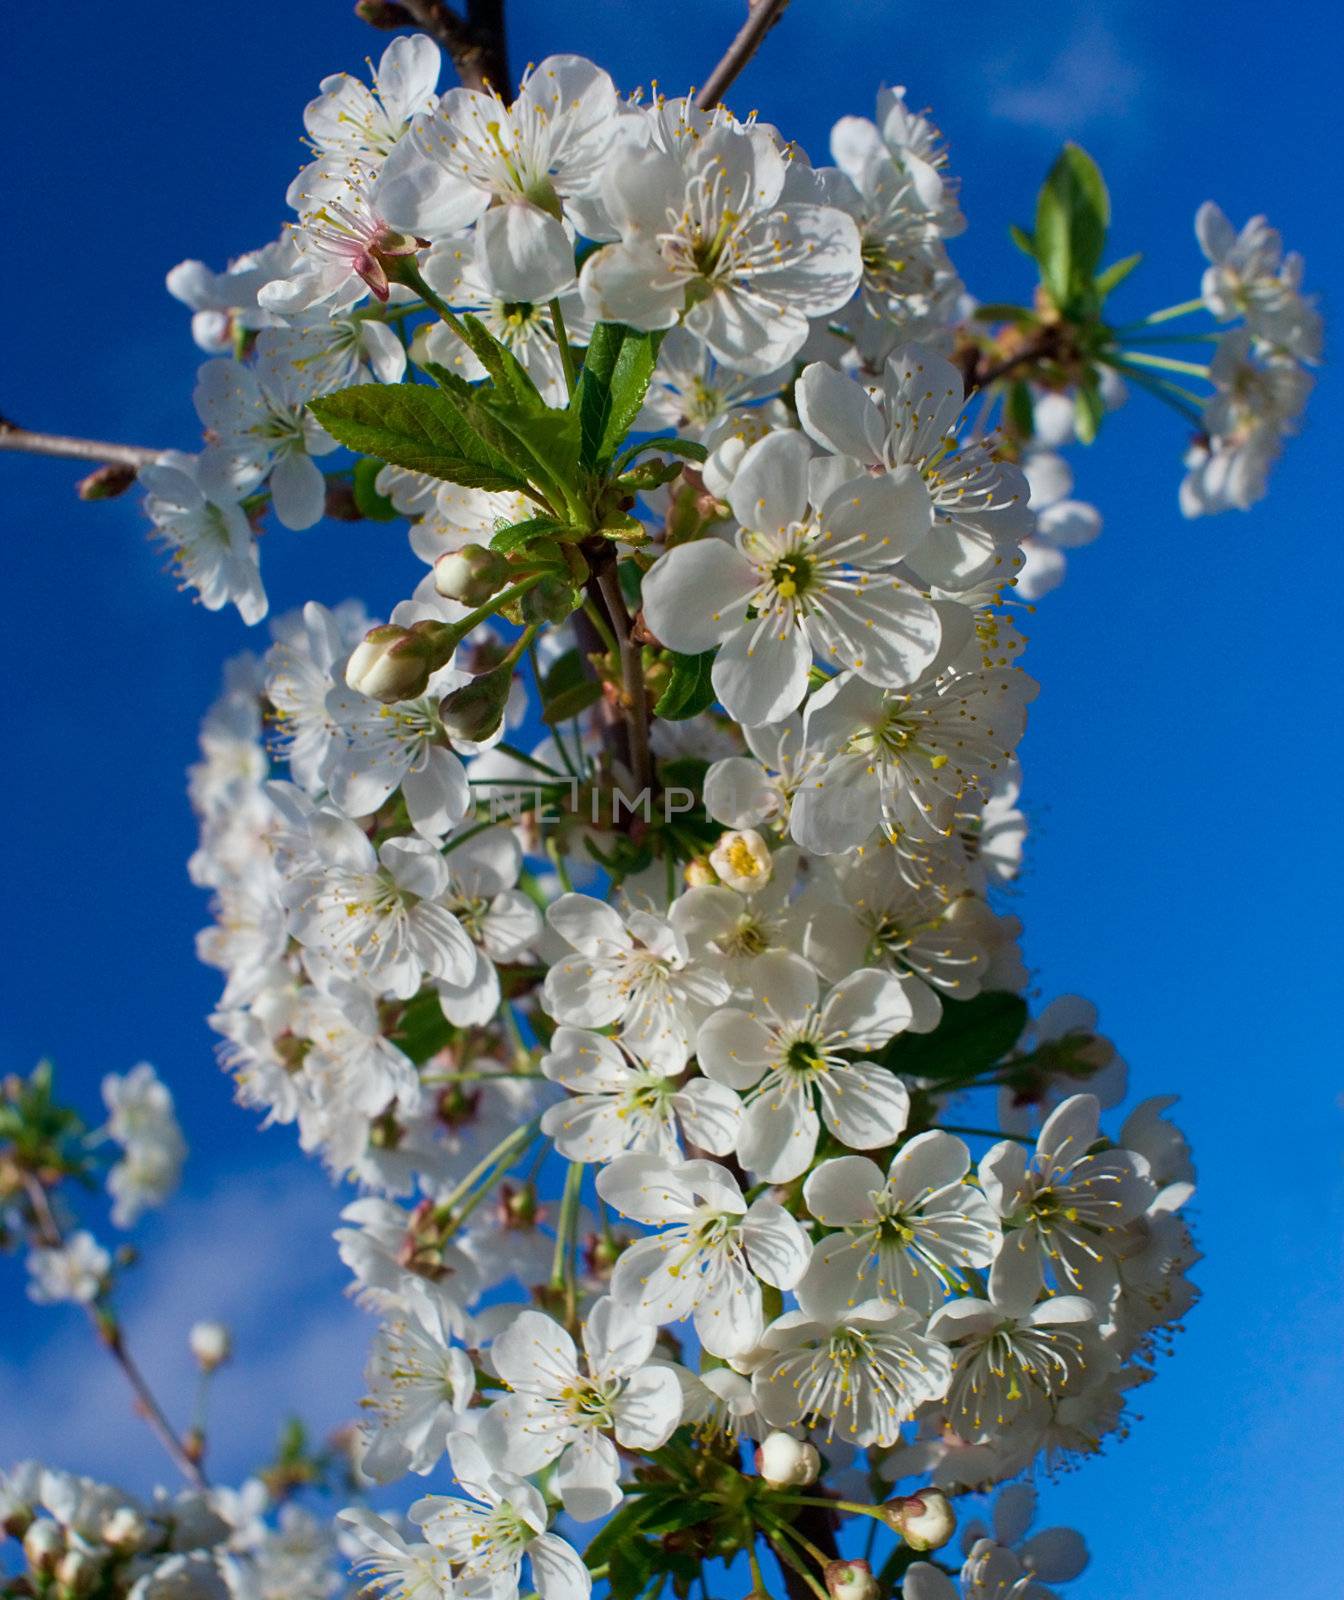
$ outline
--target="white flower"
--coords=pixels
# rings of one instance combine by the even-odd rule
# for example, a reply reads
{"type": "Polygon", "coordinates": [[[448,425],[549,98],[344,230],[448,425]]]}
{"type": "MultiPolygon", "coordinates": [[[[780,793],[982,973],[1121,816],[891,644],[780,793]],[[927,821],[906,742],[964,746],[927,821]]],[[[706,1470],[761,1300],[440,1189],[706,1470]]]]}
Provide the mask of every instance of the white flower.
{"type": "Polygon", "coordinates": [[[964,1524],[961,1541],[964,1554],[969,1557],[980,1540],[991,1538],[1000,1546],[1011,1549],[1029,1572],[1047,1583],[1067,1582],[1081,1574],[1089,1559],[1087,1546],[1081,1534],[1069,1527],[1050,1527],[1028,1535],[1036,1511],[1037,1491],[1031,1482],[1011,1484],[998,1493],[992,1509],[990,1528],[976,1518],[964,1524]]]}
{"type": "Polygon", "coordinates": [[[459,1248],[437,1236],[422,1249],[418,1231],[426,1206],[409,1213],[390,1201],[368,1196],[344,1208],[340,1217],[352,1226],[334,1232],[341,1260],[354,1274],[361,1302],[383,1312],[405,1312],[427,1292],[441,1304],[451,1331],[460,1336],[467,1325],[465,1308],[478,1292],[479,1276],[476,1266],[459,1248]]]}
{"type": "Polygon", "coordinates": [[[223,272],[215,273],[199,260],[184,260],[168,272],[165,283],[169,293],[192,309],[192,336],[199,347],[210,354],[224,354],[230,350],[236,330],[251,331],[280,325],[281,318],[258,307],[258,293],[265,284],[292,271],[296,249],[288,229],[278,240],[237,257],[223,272]]]}
{"type": "Polygon", "coordinates": [[[384,1600],[450,1600],[456,1592],[451,1563],[446,1555],[424,1542],[410,1543],[387,1521],[362,1506],[338,1511],[336,1519],[352,1528],[360,1547],[367,1552],[354,1561],[354,1568],[362,1577],[362,1592],[380,1596],[384,1600]]]}
{"type": "Polygon", "coordinates": [[[768,991],[759,993],[753,1010],[720,1009],[702,1025],[696,1051],[706,1076],[749,1095],[737,1154],[744,1165],[768,1182],[786,1182],[806,1171],[813,1157],[822,1120],[841,1143],[855,1149],[877,1148],[894,1142],[905,1127],[909,1106],[908,1090],[894,1072],[873,1063],[847,1061],[846,1054],[878,1049],[910,1023],[910,1007],[895,978],[872,969],[851,973],[819,1003],[819,979],[804,963],[780,963],[771,970],[768,991]]]}
{"type": "Polygon", "coordinates": [[[322,773],[333,800],[350,818],[374,814],[400,789],[413,827],[427,838],[438,839],[466,817],[472,804],[464,766],[449,746],[438,711],[438,693],[462,680],[451,667],[433,679],[430,694],[388,706],[341,683],[328,690],[325,709],[339,730],[322,773]]]}
{"type": "Polygon", "coordinates": [[[808,1245],[800,1226],[777,1202],[763,1196],[748,1204],[730,1173],[716,1162],[693,1161],[670,1165],[657,1156],[626,1155],[598,1172],[598,1194],[621,1213],[663,1231],[632,1243],[617,1260],[612,1279],[612,1296],[643,1322],[655,1326],[692,1318],[702,1347],[715,1356],[745,1356],[759,1343],[765,1326],[760,1282],[782,1289],[794,1288],[807,1266],[808,1245]]]}
{"type": "MultiPolygon", "coordinates": [[[[550,405],[564,407],[568,391],[548,300],[520,300],[495,283],[474,249],[475,233],[468,232],[437,242],[425,256],[420,269],[428,285],[453,309],[475,315],[492,335],[514,353],[550,405]]],[[[437,361],[471,382],[487,375],[477,356],[449,325],[440,321],[417,330],[416,357],[437,361]]],[[[587,345],[593,324],[575,287],[558,294],[568,342],[573,349],[587,345]]],[[[510,520],[519,521],[533,514],[530,509],[510,520]]]]}
{"type": "Polygon", "coordinates": [[[791,812],[792,836],[804,849],[834,855],[863,845],[880,826],[892,839],[934,843],[952,837],[959,807],[968,795],[986,796],[1008,765],[1025,728],[1026,706],[1036,693],[1036,682],[1017,668],[962,673],[946,679],[926,679],[905,693],[882,691],[853,673],[840,674],[810,698],[805,717],[805,743],[826,756],[795,796],[791,812]]]}
{"type": "Polygon", "coordinates": [[[111,1267],[111,1255],[86,1231],[77,1231],[61,1246],[34,1248],[28,1253],[27,1264],[30,1279],[28,1294],[33,1301],[45,1304],[67,1302],[86,1304],[96,1299],[101,1291],[111,1267]]]}
{"type": "Polygon", "coordinates": [[[1033,448],[1024,454],[1021,465],[1029,486],[1031,506],[1035,514],[1035,529],[1022,540],[1024,562],[1016,577],[1015,594],[1031,602],[1056,587],[1064,575],[1066,560],[1064,551],[1091,543],[1101,532],[1101,515],[1094,506],[1072,497],[1073,473],[1066,460],[1053,450],[1033,448]]]}
{"type": "Polygon", "coordinates": [[[752,1372],[752,1386],[763,1414],[775,1427],[824,1427],[826,1440],[839,1438],[860,1448],[896,1443],[903,1423],[922,1405],[946,1395],[953,1365],[947,1347],[922,1333],[923,1321],[911,1311],[880,1301],[869,1301],[832,1317],[802,1309],[777,1318],[766,1331],[763,1343],[771,1353],[752,1372]]]}
{"type": "Polygon", "coordinates": [[[1098,1138],[1100,1107],[1095,1095],[1078,1093],[1061,1103],[1044,1123],[1031,1157],[1020,1143],[1006,1140],[994,1145],[981,1160],[978,1173],[982,1189],[1005,1223],[1005,1252],[1021,1256],[1032,1267],[1039,1285],[1051,1269],[1061,1286],[1076,1290],[1104,1306],[1116,1284],[1114,1252],[1123,1228],[1146,1210],[1156,1191],[1144,1158],[1118,1148],[1089,1153],[1098,1138]]]}
{"type": "Polygon", "coordinates": [[[561,214],[582,232],[616,131],[617,95],[609,75],[576,56],[551,56],[527,75],[514,102],[507,107],[497,93],[460,88],[445,92],[434,111],[419,119],[385,166],[375,198],[392,225],[431,240],[441,240],[475,224],[477,260],[502,298],[532,302],[549,300],[574,281],[574,254],[561,214]]]}
{"type": "Polygon", "coordinates": [[[802,715],[798,712],[775,721],[741,730],[752,756],[728,756],[713,763],[705,775],[703,793],[707,813],[715,820],[730,827],[766,826],[779,830],[787,829],[793,795],[808,781],[813,769],[825,757],[805,747],[802,715]]]}
{"type": "Polygon", "coordinates": [[[425,1529],[427,1541],[458,1566],[470,1592],[484,1592],[493,1600],[516,1600],[524,1556],[530,1561],[532,1586],[542,1600],[587,1600],[593,1582],[579,1555],[562,1538],[547,1532],[547,1513],[542,1494],[526,1480],[492,1464],[474,1439],[461,1433],[450,1436],[448,1447],[457,1483],[468,1498],[429,1495],[411,1505],[410,1519],[425,1529]]]}
{"type": "Polygon", "coordinates": [[[906,686],[933,662],[942,633],[934,607],[893,570],[928,531],[928,500],[918,476],[896,474],[841,485],[814,511],[809,507],[807,442],[795,433],[775,433],[748,449],[729,493],[741,529],[734,545],[712,538],[677,546],[663,555],[643,580],[645,621],[662,642],[688,654],[719,647],[712,670],[714,689],[731,716],[747,725],[774,722],[796,709],[804,695],[814,654],[877,685],[906,686]]]}
{"type": "Polygon", "coordinates": [[[490,1346],[491,1363],[512,1392],[493,1403],[482,1419],[478,1437],[485,1451],[512,1469],[531,1474],[557,1461],[555,1484],[568,1514],[583,1522],[609,1514],[620,1502],[618,1445],[638,1452],[658,1449],[681,1421],[681,1388],[671,1368],[650,1362],[656,1334],[611,1298],[603,1297],[594,1304],[582,1323],[586,1370],[581,1370],[575,1345],[567,1332],[549,1317],[531,1310],[522,1310],[490,1346]]]}
{"type": "Polygon", "coordinates": [[[427,1293],[408,1295],[405,1311],[381,1325],[375,1337],[365,1375],[370,1392],[363,1403],[365,1448],[360,1468],[377,1482],[392,1482],[409,1471],[427,1475],[440,1459],[448,1436],[472,1397],[475,1373],[465,1351],[451,1343],[454,1330],[442,1302],[427,1293]]]}
{"type": "MultiPolygon", "coordinates": [[[[375,170],[343,158],[326,157],[307,166],[292,183],[287,198],[300,217],[292,230],[297,253],[288,276],[270,282],[259,291],[258,300],[263,308],[289,318],[315,307],[326,313],[346,312],[371,291],[380,302],[388,301],[392,290],[385,258],[414,254],[415,241],[389,226],[376,208],[371,192],[376,180],[375,170]]],[[[389,357],[402,349],[394,331],[378,323],[378,338],[389,357]]]]}
{"type": "Polygon", "coordinates": [[[750,406],[779,394],[791,376],[787,369],[756,375],[736,371],[717,362],[704,343],[682,327],[669,330],[660,347],[656,367],[635,426],[636,430],[669,431],[707,443],[718,437],[722,423],[730,421],[739,408],[750,406]]]}
{"type": "Polygon", "coordinates": [[[761,1440],[766,1430],[758,1410],[749,1378],[727,1366],[719,1366],[697,1375],[681,1367],[673,1368],[682,1387],[683,1405],[682,1420],[691,1427],[697,1438],[706,1442],[720,1440],[731,1445],[739,1445],[744,1439],[761,1440]]]}
{"type": "Polygon", "coordinates": [[[327,706],[327,697],[339,679],[339,667],[369,626],[362,608],[330,610],[316,601],[309,601],[297,619],[292,613],[272,624],[277,639],[267,654],[266,695],[277,732],[275,745],[296,783],[315,796],[325,787],[325,770],[340,737],[339,725],[327,706]]]}
{"type": "Polygon", "coordinates": [[[674,927],[726,976],[736,996],[750,996],[780,962],[799,962],[806,917],[806,864],[791,844],[780,850],[774,858],[775,871],[770,882],[749,895],[723,885],[701,885],[686,890],[674,903],[668,916],[674,927]]]}
{"type": "Polygon", "coordinates": [[[516,960],[534,944],[542,928],[541,915],[533,901],[516,886],[522,866],[522,848],[515,834],[505,827],[493,827],[479,833],[450,835],[444,853],[448,874],[448,888],[442,902],[454,915],[476,947],[475,969],[463,982],[440,981],[437,986],[445,1017],[460,1026],[488,1024],[498,1008],[500,995],[496,963],[516,960]]]}
{"type": "Polygon", "coordinates": [[[200,460],[200,485],[211,498],[248,493],[268,478],[276,516],[285,527],[301,531],[321,520],[325,502],[325,479],[313,458],[338,447],[307,408],[307,402],[328,386],[322,367],[295,361],[289,341],[277,346],[277,360],[269,360],[268,332],[258,336],[256,367],[247,367],[234,360],[218,359],[201,366],[194,395],[197,412],[214,440],[200,460]]]}
{"type": "Polygon", "coordinates": [[[372,88],[345,72],[323,78],[318,96],[305,107],[303,122],[309,139],[316,151],[369,162],[384,159],[418,113],[432,109],[440,67],[440,53],[433,41],[421,33],[392,39],[373,72],[372,88]]]}
{"type": "Polygon", "coordinates": [[[171,451],[139,470],[139,480],[147,491],[145,508],[158,536],[168,548],[174,572],[183,585],[196,589],[202,604],[213,612],[232,602],[245,622],[253,625],[266,615],[268,604],[259,571],[257,548],[248,516],[238,503],[242,491],[235,485],[214,478],[206,488],[202,474],[202,458],[171,451]]]}
{"type": "Polygon", "coordinates": [[[803,1193],[810,1212],[823,1226],[840,1230],[816,1245],[805,1280],[808,1303],[837,1310],[874,1298],[894,1301],[927,1315],[951,1292],[965,1292],[963,1268],[989,1266],[1002,1241],[997,1216],[982,1194],[964,1182],[971,1161],[963,1141],[936,1129],[919,1135],[896,1152],[885,1178],[877,1164],[863,1156],[846,1156],[824,1162],[808,1176],[803,1193]]]}
{"type": "Polygon", "coordinates": [[[1096,1309],[1090,1300],[1075,1295],[1054,1295],[1038,1301],[1041,1277],[1032,1260],[1005,1246],[990,1269],[987,1298],[967,1297],[951,1300],[934,1313],[928,1324],[929,1336],[954,1347],[956,1364],[948,1397],[949,1421],[966,1440],[983,1440],[1018,1429],[1042,1427],[1047,1400],[1092,1380],[1092,1366],[1100,1366],[1101,1348],[1096,1335],[1096,1309]]]}
{"type": "Polygon", "coordinates": [[[620,1021],[624,1042],[640,1058],[671,1073],[680,1071],[688,1058],[696,1028],[712,1009],[729,998],[728,980],[710,967],[693,961],[686,940],[668,921],[638,910],[623,919],[613,908],[587,895],[563,894],[546,910],[547,923],[579,953],[560,960],[548,971],[542,991],[547,1011],[559,1022],[582,1028],[601,1028],[620,1021]]]}
{"type": "Polygon", "coordinates": [[[806,341],[810,318],[836,311],[853,295],[861,273],[858,233],[851,219],[837,209],[785,200],[786,160],[768,130],[735,122],[723,108],[707,114],[682,100],[663,102],[645,113],[639,132],[648,143],[622,145],[607,166],[601,195],[621,241],[600,249],[585,263],[580,282],[585,298],[598,318],[644,328],[670,328],[679,320],[726,365],[746,373],[766,373],[787,363],[806,341]]]}
{"type": "Polygon", "coordinates": [[[914,343],[896,351],[883,368],[881,404],[857,383],[820,362],[806,368],[795,387],[800,421],[806,432],[837,458],[829,464],[830,482],[851,480],[865,473],[895,474],[908,496],[911,482],[923,485],[932,526],[925,540],[909,553],[908,564],[923,581],[953,593],[988,579],[1007,584],[1020,561],[1018,546],[1033,526],[1027,481],[1019,469],[994,457],[992,440],[958,438],[963,422],[963,378],[950,362],[928,349],[914,343]]]}
{"type": "Polygon", "coordinates": [[[321,870],[289,887],[292,936],[334,969],[362,979],[382,994],[406,1000],[417,993],[426,977],[461,984],[476,970],[477,953],[458,919],[442,903],[449,886],[447,862],[431,842],[417,837],[391,837],[377,851],[361,829],[345,819],[321,813],[311,825],[321,859],[321,870]]]}
{"type": "Polygon", "coordinates": [[[736,1142],[742,1104],[732,1091],[704,1078],[671,1076],[622,1049],[620,1042],[592,1032],[564,1026],[557,1028],[540,1066],[546,1077],[570,1090],[570,1097],[543,1113],[542,1130],[567,1160],[602,1164],[625,1152],[647,1152],[673,1161],[681,1158],[686,1143],[719,1155],[729,1153],[736,1142]]]}
{"type": "Polygon", "coordinates": [[[1018,1554],[982,1537],[973,1545],[960,1572],[958,1585],[941,1569],[925,1562],[916,1562],[906,1569],[903,1584],[904,1600],[1057,1600],[1052,1591],[1037,1582],[1034,1570],[1024,1566],[1018,1554]]]}
{"type": "Polygon", "coordinates": [[[1211,264],[1204,274],[1201,293],[1210,311],[1222,320],[1244,315],[1250,333],[1266,344],[1300,360],[1314,361],[1321,355],[1321,320],[1314,307],[1300,296],[1301,262],[1295,255],[1284,259],[1281,237],[1264,216],[1253,216],[1237,234],[1221,209],[1213,202],[1204,202],[1196,213],[1195,230],[1201,248],[1211,264]]]}

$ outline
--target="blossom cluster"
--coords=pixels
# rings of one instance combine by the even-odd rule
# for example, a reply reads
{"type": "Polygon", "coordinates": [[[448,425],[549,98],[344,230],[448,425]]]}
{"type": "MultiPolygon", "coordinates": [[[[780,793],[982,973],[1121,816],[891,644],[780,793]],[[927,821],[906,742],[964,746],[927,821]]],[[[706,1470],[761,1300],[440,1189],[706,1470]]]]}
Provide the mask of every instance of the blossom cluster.
{"type": "MultiPolygon", "coordinates": [[[[989,332],[947,251],[965,225],[942,134],[895,89],[833,129],[830,165],[816,165],[772,127],[685,99],[625,97],[593,62],[554,55],[529,71],[517,96],[439,85],[438,49],[414,35],[389,44],[370,84],[328,77],[303,117],[312,158],[289,188],[295,223],[221,274],[184,262],[169,278],[209,356],[195,390],[206,446],[143,469],[149,515],[202,604],[266,617],[256,535],[266,515],[300,530],[330,511],[405,524],[422,579],[383,621],[355,601],[272,617],[267,644],[230,662],[189,779],[201,837],[188,869],[213,906],[197,948],[224,984],[211,1024],[238,1095],[358,1189],[335,1236],[353,1291],[376,1318],[340,1547],[370,1590],[402,1600],[583,1600],[602,1578],[622,1600],[746,1547],[759,1591],[758,1533],[789,1580],[844,1600],[1001,1595],[1043,1600],[1087,1558],[1068,1529],[1029,1536],[1033,1475],[1071,1465],[1129,1429],[1129,1398],[1193,1302],[1192,1158],[1161,1097],[1120,1113],[1127,1072],[1088,1003],[1069,995],[1037,1007],[1010,898],[1027,835],[1018,752],[1036,690],[1009,597],[1043,595],[1100,525],[1061,454],[1137,383],[1191,411],[1164,358],[1102,321],[1103,301],[1133,263],[1098,271],[1109,203],[1097,169],[1073,146],[1042,193],[1037,302],[989,332]],[[1003,1484],[990,1526],[965,1526],[960,1574],[933,1553],[953,1536],[949,1499],[1003,1484]],[[882,1578],[833,1542],[857,1516],[899,1536],[882,1578]],[[404,1518],[369,1505],[407,1477],[429,1479],[404,1518]],[[819,1510],[829,1551],[802,1529],[819,1510]]],[[[19,1469],[2,1502],[34,1572],[102,1562],[115,1595],[334,1593],[328,1549],[304,1522],[260,1532],[246,1495],[145,1507],[36,1469],[19,1469]],[[292,1556],[307,1575],[256,1577],[292,1556]]],[[[1210,262],[1201,305],[1245,324],[1221,336],[1182,499],[1189,512],[1249,505],[1305,399],[1320,332],[1296,262],[1259,218],[1238,236],[1207,206],[1198,233],[1210,262]]],[[[167,1193],[183,1156],[166,1091],[141,1067],[107,1088],[117,1221],[167,1193]]],[[[97,1301],[110,1259],[86,1234],[61,1244],[69,1298],[97,1301]]]]}

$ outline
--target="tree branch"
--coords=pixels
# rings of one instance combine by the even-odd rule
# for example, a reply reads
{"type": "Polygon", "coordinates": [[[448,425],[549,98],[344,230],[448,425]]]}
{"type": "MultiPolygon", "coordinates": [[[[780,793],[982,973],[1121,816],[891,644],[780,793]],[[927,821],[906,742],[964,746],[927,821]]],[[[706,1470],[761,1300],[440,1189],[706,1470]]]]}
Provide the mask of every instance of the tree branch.
{"type": "MultiPolygon", "coordinates": [[[[135,1396],[137,1410],[157,1437],[169,1456],[188,1481],[198,1488],[207,1488],[207,1481],[196,1457],[174,1430],[140,1370],[125,1346],[120,1326],[108,1310],[99,1308],[96,1303],[86,1303],[85,1309],[101,1344],[109,1351],[125,1375],[135,1396]]],[[[37,1240],[45,1248],[61,1248],[65,1240],[44,1186],[35,1174],[24,1172],[21,1176],[33,1215],[37,1240]]]]}
{"type": "Polygon", "coordinates": [[[119,465],[135,469],[153,463],[163,452],[162,448],[145,447],[35,432],[0,417],[0,449],[96,463],[119,465]]]}
{"type": "Polygon", "coordinates": [[[364,20],[381,29],[419,28],[442,45],[452,60],[464,87],[480,90],[492,85],[506,95],[512,86],[509,73],[503,0],[466,0],[465,16],[458,13],[442,0],[360,0],[355,12],[364,20]]]}
{"type": "Polygon", "coordinates": [[[615,561],[601,567],[598,576],[598,585],[619,649],[624,708],[633,780],[638,791],[651,786],[653,775],[648,733],[649,713],[641,646],[632,639],[629,621],[615,561]]]}
{"type": "Polygon", "coordinates": [[[748,0],[748,18],[696,97],[695,104],[701,110],[710,110],[718,103],[754,55],[771,27],[780,19],[789,0],[748,0]]]}

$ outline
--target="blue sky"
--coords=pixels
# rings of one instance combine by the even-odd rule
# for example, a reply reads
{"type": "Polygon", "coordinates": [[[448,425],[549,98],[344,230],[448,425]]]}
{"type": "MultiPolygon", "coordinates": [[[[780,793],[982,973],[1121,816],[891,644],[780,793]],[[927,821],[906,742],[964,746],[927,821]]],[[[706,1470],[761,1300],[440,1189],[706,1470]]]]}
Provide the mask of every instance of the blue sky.
{"type": "MultiPolygon", "coordinates": [[[[1129,1440],[1046,1492],[1043,1517],[1082,1527],[1095,1555],[1075,1597],[1337,1595],[1344,1485],[1336,1442],[1344,1395],[1339,1353],[1344,1072],[1337,1040],[1340,756],[1337,712],[1341,389],[1328,368],[1266,504],[1249,514],[1189,525],[1176,512],[1180,423],[1138,399],[1077,463],[1080,493],[1101,505],[1107,529],[1030,621],[1028,666],[1043,684],[1023,751],[1035,836],[1017,900],[1038,993],[1085,992],[1130,1062],[1135,1095],[1176,1091],[1200,1163],[1201,1304],[1137,1407],[1144,1416],[1129,1440]]],[[[224,658],[253,641],[236,619],[194,609],[164,576],[133,498],[94,507],[73,500],[71,466],[0,456],[6,584],[3,827],[9,932],[0,1013],[6,1071],[49,1053],[92,1111],[101,1074],[151,1058],[174,1085],[193,1153],[182,1201],[140,1230],[146,1257],[127,1314],[148,1366],[180,1416],[192,1386],[184,1331],[198,1316],[223,1315],[239,1330],[239,1364],[222,1377],[214,1471],[224,1478],[254,1462],[286,1405],[332,1425],[356,1397],[370,1324],[344,1301],[330,1231],[340,1199],[279,1130],[262,1135],[231,1101],[203,1020],[217,989],[191,948],[206,911],[183,868],[194,839],[182,778],[224,658]]],[[[1026,265],[1007,241],[1063,136],[1077,136],[1102,163],[1114,200],[1113,254],[1146,254],[1117,307],[1132,316],[1198,292],[1194,208],[1214,196],[1237,222],[1263,208],[1308,260],[1308,284],[1330,298],[1339,254],[1337,24],[1322,5],[1299,5],[1282,27],[1244,0],[1168,7],[982,4],[955,14],[871,0],[797,0],[731,99],[779,124],[820,160],[834,118],[868,111],[879,82],[904,83],[946,130],[971,226],[955,255],[974,292],[993,300],[1027,292],[1026,265]]],[[[217,264],[273,235],[299,152],[300,111],[321,77],[381,48],[342,0],[226,1],[171,10],[146,0],[5,8],[8,247],[0,263],[7,312],[0,411],[36,428],[190,447],[195,350],[162,273],[188,255],[217,264]]],[[[27,1306],[14,1263],[0,1262],[7,1327],[0,1345],[0,1462],[28,1452],[144,1486],[160,1469],[75,1313],[27,1306]]],[[[625,85],[700,82],[740,18],[738,0],[682,0],[670,7],[514,0],[511,33],[515,66],[560,49],[594,55],[625,85]]],[[[274,610],[358,593],[383,612],[409,589],[416,567],[396,530],[340,525],[268,535],[263,561],[274,610]]]]}

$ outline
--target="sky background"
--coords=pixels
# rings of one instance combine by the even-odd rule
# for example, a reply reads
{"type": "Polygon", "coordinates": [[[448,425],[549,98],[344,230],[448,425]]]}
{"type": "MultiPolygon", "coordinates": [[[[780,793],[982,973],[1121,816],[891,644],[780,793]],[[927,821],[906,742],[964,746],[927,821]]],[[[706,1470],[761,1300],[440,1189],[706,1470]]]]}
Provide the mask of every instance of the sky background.
{"type": "MultiPolygon", "coordinates": [[[[1022,752],[1034,835],[1017,897],[1037,994],[1087,993],[1131,1064],[1134,1097],[1175,1091],[1199,1164],[1200,1307],[1146,1391],[1133,1437],[1044,1492],[1043,1519],[1081,1527],[1094,1553],[1074,1598],[1336,1596],[1343,1552],[1341,1249],[1344,1064],[1339,1046],[1339,659],[1341,383],[1328,369],[1264,504],[1250,514],[1186,524],[1177,512],[1181,422],[1140,396],[1076,462],[1080,494],[1101,506],[1107,528],[1030,620],[1027,665],[1043,685],[1022,752]]],[[[184,1333],[201,1316],[232,1323],[240,1358],[220,1379],[211,1470],[224,1481],[258,1461],[290,1408],[323,1430],[349,1414],[373,1324],[346,1302],[330,1230],[344,1200],[279,1131],[233,1106],[204,1022],[218,984],[192,953],[206,904],[184,873],[195,834],[182,777],[225,658],[263,638],[189,603],[164,575],[134,498],[86,507],[72,497],[76,466],[2,455],[0,469],[5,591],[2,816],[7,937],[0,1007],[4,1071],[53,1055],[65,1090],[96,1118],[100,1075],[149,1058],[173,1085],[192,1152],[182,1197],[136,1232],[145,1254],[125,1297],[130,1338],[174,1415],[184,1416],[192,1381],[184,1333]]],[[[1110,259],[1140,249],[1146,260],[1114,302],[1128,318],[1199,292],[1194,209],[1213,196],[1237,223],[1262,208],[1308,261],[1308,285],[1339,307],[1338,24],[1322,4],[1297,5],[1282,27],[1249,3],[976,5],[956,12],[867,0],[796,0],[730,99],[778,124],[820,162],[835,118],[870,113],[879,83],[905,84],[945,129],[971,229],[953,248],[961,272],[981,299],[1021,299],[1029,267],[1007,241],[1063,137],[1078,137],[1103,166],[1116,213],[1110,259]]],[[[382,49],[342,0],[215,0],[187,7],[69,0],[61,6],[5,6],[0,33],[8,154],[0,411],[36,429],[193,448],[195,348],[162,274],[184,256],[215,265],[274,236],[300,152],[301,111],[321,78],[382,49]]],[[[29,1306],[18,1262],[0,1260],[0,1464],[27,1454],[141,1487],[167,1472],[75,1310],[29,1306]]],[[[510,0],[514,69],[558,50],[593,55],[627,88],[656,79],[670,93],[702,80],[741,20],[738,0],[680,0],[668,5],[510,0]]],[[[268,534],[262,564],[274,611],[359,594],[384,614],[419,574],[399,530],[367,524],[268,534]]]]}

